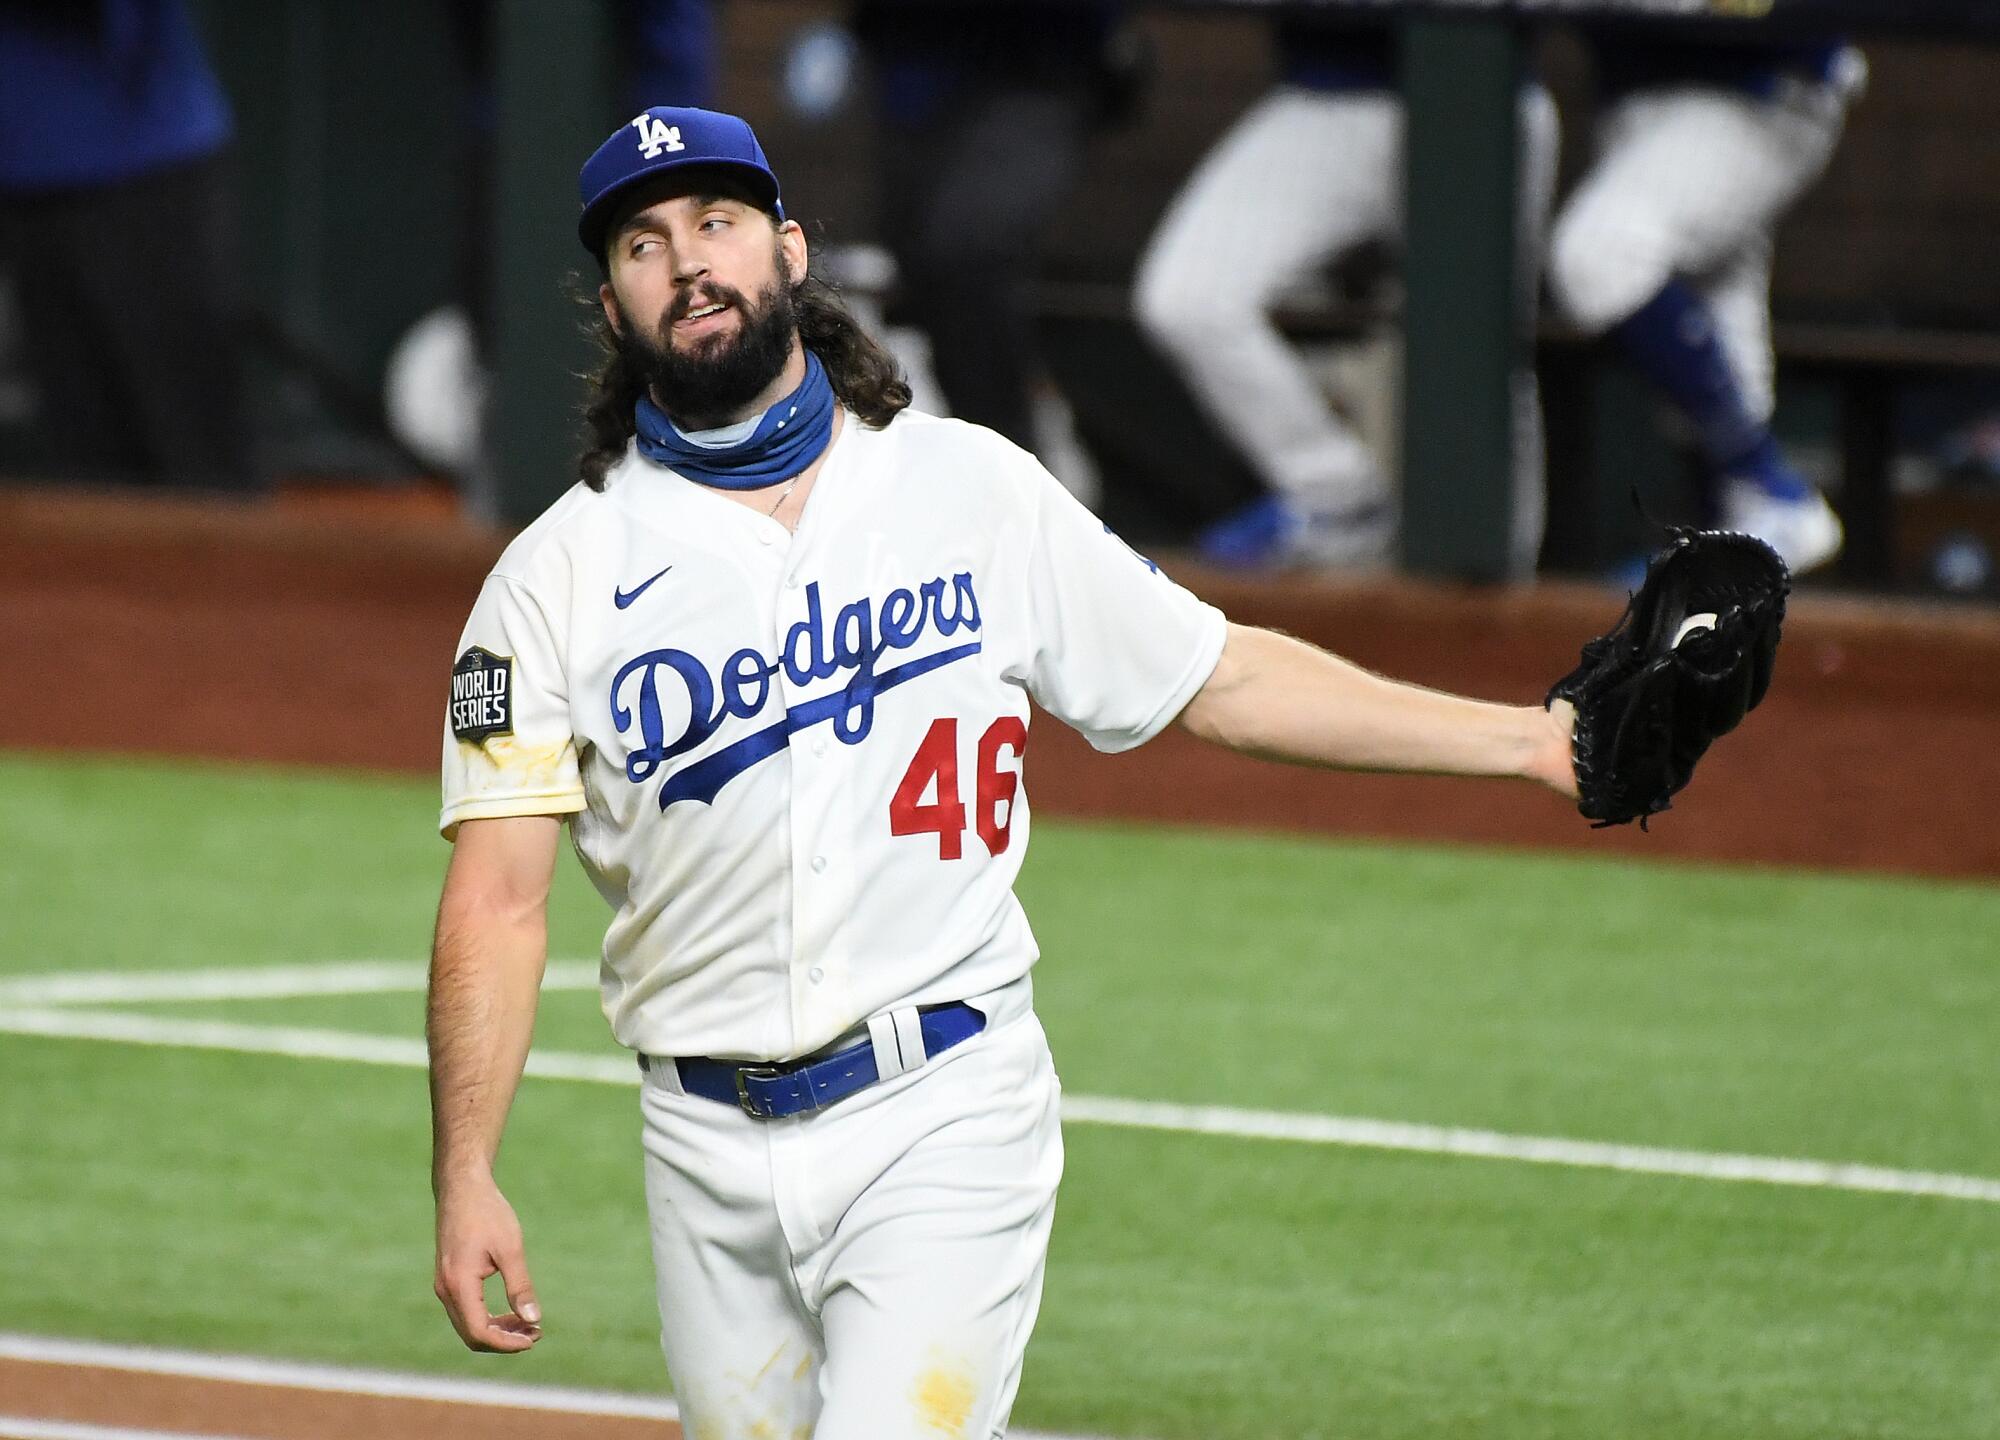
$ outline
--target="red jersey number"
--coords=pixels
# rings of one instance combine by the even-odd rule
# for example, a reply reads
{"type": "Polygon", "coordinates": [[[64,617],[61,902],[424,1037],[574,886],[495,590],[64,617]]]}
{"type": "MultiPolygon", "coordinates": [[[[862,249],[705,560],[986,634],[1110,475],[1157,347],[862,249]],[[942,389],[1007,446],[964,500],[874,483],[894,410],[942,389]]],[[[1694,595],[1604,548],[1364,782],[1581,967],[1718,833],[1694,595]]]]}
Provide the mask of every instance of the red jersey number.
{"type": "MultiPolygon", "coordinates": [[[[933,721],[892,797],[889,814],[891,835],[936,834],[940,860],[961,859],[967,811],[959,793],[958,720],[947,717],[933,721]]],[[[1025,751],[1026,725],[1019,717],[1007,716],[996,720],[980,738],[977,753],[973,825],[990,855],[1001,855],[1010,843],[1012,817],[1020,781],[1019,768],[1000,769],[1001,753],[1010,752],[1018,761],[1025,751]]]]}
{"type": "Polygon", "coordinates": [[[960,859],[965,818],[964,808],[958,797],[957,721],[950,717],[933,721],[889,803],[891,835],[938,834],[940,860],[960,859]],[[924,794],[932,793],[936,798],[926,803],[924,794]]]}

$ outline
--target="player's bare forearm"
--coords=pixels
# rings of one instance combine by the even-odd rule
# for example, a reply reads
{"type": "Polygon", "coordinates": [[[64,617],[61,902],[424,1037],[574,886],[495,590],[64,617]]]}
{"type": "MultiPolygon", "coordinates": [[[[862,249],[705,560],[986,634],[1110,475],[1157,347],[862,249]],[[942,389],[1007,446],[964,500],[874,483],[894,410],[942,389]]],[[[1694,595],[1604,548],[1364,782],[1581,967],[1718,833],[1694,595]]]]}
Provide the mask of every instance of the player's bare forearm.
{"type": "Polygon", "coordinates": [[[1201,738],[1261,757],[1332,768],[1532,779],[1573,797],[1575,781],[1569,753],[1569,711],[1561,701],[1553,711],[1479,701],[1385,678],[1290,636],[1234,624],[1213,675],[1182,713],[1181,724],[1201,738]]]}
{"type": "Polygon", "coordinates": [[[528,1052],[546,953],[546,905],[560,822],[550,817],[509,817],[461,824],[440,903],[427,1010],[433,1125],[433,1185],[437,1203],[436,1293],[466,1346],[483,1352],[517,1353],[533,1346],[542,1334],[519,1221],[491,1174],[504,1125],[528,1052]],[[489,1312],[484,1296],[485,1279],[500,1274],[512,1309],[498,1316],[489,1312]]]}
{"type": "Polygon", "coordinates": [[[508,1112],[527,1056],[546,957],[546,905],[560,822],[551,817],[513,817],[466,822],[461,827],[440,900],[426,1016],[433,1123],[433,1185],[440,1193],[455,1176],[489,1177],[508,1112]]]}

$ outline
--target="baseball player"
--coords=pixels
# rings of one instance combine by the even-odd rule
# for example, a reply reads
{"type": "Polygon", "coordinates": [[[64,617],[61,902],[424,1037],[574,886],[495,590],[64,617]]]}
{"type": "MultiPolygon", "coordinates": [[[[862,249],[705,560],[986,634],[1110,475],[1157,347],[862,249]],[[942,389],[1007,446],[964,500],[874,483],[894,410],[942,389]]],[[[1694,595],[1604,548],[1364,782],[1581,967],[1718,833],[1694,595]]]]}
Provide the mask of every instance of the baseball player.
{"type": "Polygon", "coordinates": [[[1208,740],[1304,763],[1531,778],[1574,795],[1569,710],[1489,705],[1383,680],[1292,639],[1231,624],[1117,540],[1024,451],[982,427],[912,413],[895,368],[811,275],[806,240],[749,125],[727,114],[660,107],[634,117],[583,164],[580,239],[599,265],[609,359],[596,387],[580,481],[508,547],[478,596],[459,649],[443,741],[443,832],[456,842],[440,904],[429,1000],[438,1294],[467,1346],[523,1352],[544,1333],[516,1219],[494,1178],[495,1156],[529,1043],[545,949],[545,904],[562,827],[614,913],[603,946],[603,1005],[615,1037],[639,1057],[644,1173],[665,1354],[690,1436],[871,1440],[1004,1433],[1038,1302],[1062,1154],[1056,1077],[1031,998],[1036,942],[1012,888],[1031,829],[1022,776],[1033,700],[1108,752],[1136,746],[1176,720],[1208,740]],[[509,1303],[489,1314],[482,1281],[498,1272],[509,1303]]]}
{"type": "Polygon", "coordinates": [[[1778,220],[1824,170],[1867,72],[1862,55],[1839,38],[1812,43],[1772,36],[1718,39],[1712,28],[1684,30],[1665,22],[1596,21],[1590,29],[1604,109],[1597,123],[1597,156],[1557,218],[1550,247],[1551,290],[1567,314],[1588,334],[1610,332],[1629,361],[1687,417],[1706,463],[1712,522],[1765,539],[1798,574],[1833,560],[1844,542],[1841,525],[1824,498],[1787,463],[1769,429],[1774,399],[1769,293],[1772,233],[1778,220]]]}
{"type": "MultiPolygon", "coordinates": [[[[1170,205],[1141,257],[1133,296],[1137,320],[1267,487],[1265,497],[1210,527],[1197,542],[1205,559],[1236,568],[1369,565],[1386,559],[1394,532],[1395,499],[1373,452],[1329,401],[1318,379],[1270,318],[1285,290],[1366,243],[1401,241],[1404,108],[1398,91],[1395,22],[1348,15],[1298,15],[1276,21],[1280,81],[1217,142],[1170,205]]],[[[1553,102],[1540,84],[1521,89],[1520,286],[1524,331],[1530,330],[1542,236],[1554,189],[1558,129],[1553,102]]],[[[1532,574],[1542,537],[1545,504],[1540,409],[1532,367],[1524,362],[1513,375],[1517,441],[1511,569],[1532,574]]]]}

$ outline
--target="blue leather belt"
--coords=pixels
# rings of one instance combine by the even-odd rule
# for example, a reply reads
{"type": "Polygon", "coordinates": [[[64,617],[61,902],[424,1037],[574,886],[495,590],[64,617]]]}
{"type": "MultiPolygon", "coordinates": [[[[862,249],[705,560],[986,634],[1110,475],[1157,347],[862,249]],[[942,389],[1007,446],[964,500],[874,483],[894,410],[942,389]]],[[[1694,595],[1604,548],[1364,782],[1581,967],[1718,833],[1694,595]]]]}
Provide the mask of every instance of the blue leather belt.
{"type": "MultiPolygon", "coordinates": [[[[686,1093],[740,1107],[746,1114],[759,1119],[779,1118],[826,1107],[864,1088],[880,1079],[872,1042],[863,1042],[816,1061],[783,1065],[744,1063],[701,1057],[678,1058],[674,1062],[686,1093]]],[[[967,1003],[953,1003],[919,1007],[919,1025],[927,1058],[934,1057],[983,1030],[987,1017],[967,1003]]]]}

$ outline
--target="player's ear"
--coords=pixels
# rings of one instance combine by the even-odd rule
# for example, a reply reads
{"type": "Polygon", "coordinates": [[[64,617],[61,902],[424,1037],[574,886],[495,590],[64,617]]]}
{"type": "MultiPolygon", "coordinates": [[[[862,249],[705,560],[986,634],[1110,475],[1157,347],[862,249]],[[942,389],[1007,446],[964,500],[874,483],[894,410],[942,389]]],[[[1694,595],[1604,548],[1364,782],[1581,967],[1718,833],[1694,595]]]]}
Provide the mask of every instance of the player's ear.
{"type": "Polygon", "coordinates": [[[622,337],[624,332],[622,313],[612,286],[607,281],[599,285],[598,295],[606,320],[615,335],[622,337]]]}
{"type": "Polygon", "coordinates": [[[804,229],[795,221],[789,219],[778,223],[778,232],[780,248],[785,257],[788,271],[795,286],[804,280],[809,270],[809,249],[804,229]]]}

